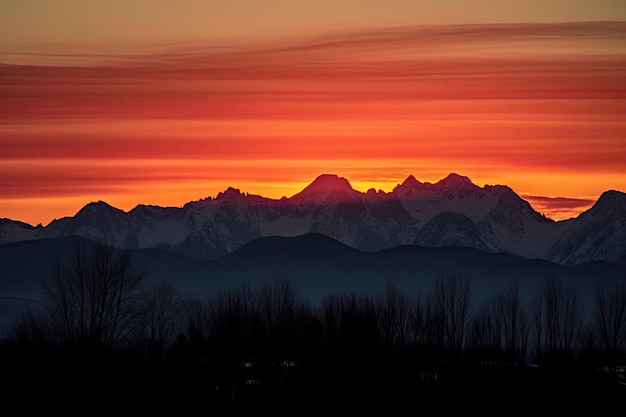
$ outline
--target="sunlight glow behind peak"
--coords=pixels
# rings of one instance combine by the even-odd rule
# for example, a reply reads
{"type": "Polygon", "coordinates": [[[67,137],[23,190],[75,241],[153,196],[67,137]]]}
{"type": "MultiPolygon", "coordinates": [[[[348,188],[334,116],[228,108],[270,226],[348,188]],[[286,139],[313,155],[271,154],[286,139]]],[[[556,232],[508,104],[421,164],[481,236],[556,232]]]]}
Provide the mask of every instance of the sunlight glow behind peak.
{"type": "Polygon", "coordinates": [[[454,172],[467,176],[478,186],[502,184],[524,194],[536,209],[558,220],[580,214],[606,189],[626,190],[626,89],[626,21],[587,21],[546,23],[541,19],[512,24],[478,22],[463,26],[370,26],[302,38],[284,37],[262,46],[253,43],[237,48],[216,48],[214,43],[168,44],[167,53],[150,50],[151,55],[110,54],[113,64],[100,60],[92,66],[48,66],[47,59],[79,58],[82,53],[51,55],[41,62],[26,48],[30,66],[10,65],[0,49],[0,216],[36,224],[71,215],[88,202],[101,200],[126,211],[139,204],[173,206],[215,195],[231,186],[244,192],[277,199],[295,194],[323,172],[347,178],[354,189],[364,192],[371,188],[388,192],[410,175],[423,182],[435,182],[454,172]]]}

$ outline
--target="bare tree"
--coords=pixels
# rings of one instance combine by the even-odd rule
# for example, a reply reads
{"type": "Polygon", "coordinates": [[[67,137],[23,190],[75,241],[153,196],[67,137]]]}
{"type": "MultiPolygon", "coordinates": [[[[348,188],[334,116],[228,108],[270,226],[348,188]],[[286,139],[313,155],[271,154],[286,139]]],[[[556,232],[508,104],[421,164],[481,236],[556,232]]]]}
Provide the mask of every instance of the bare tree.
{"type": "Polygon", "coordinates": [[[263,327],[261,318],[262,314],[258,294],[247,285],[242,285],[231,290],[220,290],[213,299],[206,302],[206,322],[209,340],[222,349],[232,350],[259,341],[268,335],[263,327]]]}
{"type": "Polygon", "coordinates": [[[376,306],[370,296],[354,293],[347,294],[331,295],[324,298],[321,309],[323,330],[328,342],[338,342],[347,345],[357,345],[375,347],[380,341],[380,337],[376,313],[376,306]]]}
{"type": "Polygon", "coordinates": [[[397,289],[394,283],[388,283],[387,286],[376,294],[377,318],[382,341],[385,345],[402,347],[408,344],[411,303],[410,297],[406,294],[397,289]]]}
{"type": "Polygon", "coordinates": [[[582,299],[570,281],[565,286],[562,281],[549,276],[538,298],[533,305],[533,318],[538,358],[547,355],[556,360],[571,359],[576,352],[585,326],[584,307],[582,299]]]}
{"type": "Polygon", "coordinates": [[[291,355],[303,347],[306,339],[322,332],[308,301],[300,296],[291,282],[286,281],[265,284],[255,289],[245,284],[231,289],[218,291],[215,296],[203,302],[192,302],[187,305],[186,327],[191,342],[196,346],[207,348],[214,353],[239,360],[242,356],[269,359],[283,358],[287,355],[291,355]]]}
{"type": "Polygon", "coordinates": [[[51,337],[48,317],[44,316],[40,311],[35,311],[26,310],[12,321],[8,327],[4,336],[4,340],[10,341],[12,343],[25,346],[43,346],[48,344],[51,337]]]}
{"type": "Polygon", "coordinates": [[[143,300],[142,330],[142,337],[149,359],[158,362],[167,348],[175,339],[179,332],[181,321],[182,304],[173,285],[169,284],[160,286],[154,288],[145,293],[143,300]]]}
{"type": "Polygon", "coordinates": [[[211,320],[210,307],[211,303],[208,299],[204,301],[193,298],[195,299],[186,300],[183,304],[183,317],[184,324],[183,326],[184,332],[189,342],[193,345],[201,345],[208,342],[211,332],[211,320]]]}
{"type": "Polygon", "coordinates": [[[419,295],[411,305],[409,313],[409,335],[411,343],[414,347],[424,348],[428,342],[427,320],[426,315],[427,315],[425,303],[419,295]]]}
{"type": "Polygon", "coordinates": [[[443,342],[443,346],[446,351],[459,355],[462,353],[464,337],[469,318],[470,298],[470,286],[469,281],[453,274],[451,275],[443,275],[438,278],[435,283],[434,299],[435,313],[442,320],[443,342]]]}
{"type": "Polygon", "coordinates": [[[599,345],[600,352],[603,354],[605,361],[611,362],[605,365],[617,364],[621,360],[625,359],[626,349],[626,284],[617,284],[611,288],[605,288],[598,287],[595,298],[594,315],[594,323],[593,330],[599,345]]]}
{"type": "Polygon", "coordinates": [[[544,316],[543,318],[544,305],[543,296],[539,296],[534,299],[532,303],[532,307],[531,318],[533,326],[534,344],[534,356],[537,361],[541,359],[543,355],[545,342],[544,339],[544,316]]]}
{"type": "Polygon", "coordinates": [[[341,303],[342,296],[338,295],[327,295],[322,301],[320,309],[320,319],[322,324],[322,328],[324,340],[328,343],[332,343],[337,341],[341,323],[342,308],[341,303]]]}
{"type": "Polygon", "coordinates": [[[494,318],[499,318],[505,358],[507,362],[525,361],[528,342],[528,318],[519,294],[519,286],[510,284],[497,298],[494,318]]]}
{"type": "Polygon", "coordinates": [[[299,316],[302,309],[307,307],[305,301],[298,295],[293,284],[288,281],[283,281],[272,284],[268,284],[260,288],[258,292],[258,299],[262,322],[263,323],[268,335],[274,342],[283,343],[297,335],[300,330],[299,321],[299,316]]]}
{"type": "Polygon", "coordinates": [[[482,305],[472,317],[469,325],[466,340],[467,347],[479,360],[500,360],[502,348],[502,320],[497,308],[497,301],[499,297],[496,296],[484,302],[482,305]]]}
{"type": "Polygon", "coordinates": [[[140,292],[145,276],[133,267],[130,250],[115,248],[111,245],[99,243],[92,247],[88,247],[83,243],[77,244],[71,262],[67,265],[58,264],[51,276],[47,279],[43,279],[43,286],[48,299],[53,329],[60,342],[72,344],[77,343],[109,347],[123,341],[136,330],[140,292]]]}

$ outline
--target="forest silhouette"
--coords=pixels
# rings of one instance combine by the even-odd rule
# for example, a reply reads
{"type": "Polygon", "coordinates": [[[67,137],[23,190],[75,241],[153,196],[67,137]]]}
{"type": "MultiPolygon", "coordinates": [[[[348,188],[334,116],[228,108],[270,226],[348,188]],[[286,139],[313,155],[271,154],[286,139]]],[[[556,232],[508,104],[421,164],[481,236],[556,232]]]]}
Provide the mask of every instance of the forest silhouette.
{"type": "Polygon", "coordinates": [[[42,310],[28,312],[15,321],[3,337],[0,351],[1,391],[12,399],[40,398],[57,405],[70,405],[92,400],[153,402],[160,401],[212,404],[231,404],[251,401],[268,403],[288,399],[354,400],[409,401],[445,404],[446,399],[466,400],[489,393],[503,400],[517,400],[521,397],[576,402],[602,399],[606,405],[625,396],[624,369],[626,365],[626,285],[598,289],[593,306],[585,305],[576,288],[566,282],[549,277],[531,302],[524,302],[514,284],[478,305],[472,304],[471,281],[458,274],[441,274],[429,294],[410,294],[389,283],[374,294],[351,292],[330,294],[315,306],[288,281],[276,281],[257,286],[242,285],[203,299],[182,297],[171,284],[145,288],[144,275],[132,262],[132,252],[100,243],[92,251],[78,245],[72,257],[64,260],[42,280],[47,302],[42,310]]]}

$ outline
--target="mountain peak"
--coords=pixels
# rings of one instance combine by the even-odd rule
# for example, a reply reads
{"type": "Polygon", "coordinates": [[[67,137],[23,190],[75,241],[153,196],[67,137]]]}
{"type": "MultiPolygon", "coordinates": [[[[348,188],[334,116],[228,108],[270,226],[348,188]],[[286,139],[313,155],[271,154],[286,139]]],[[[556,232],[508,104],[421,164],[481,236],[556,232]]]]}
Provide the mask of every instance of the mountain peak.
{"type": "Polygon", "coordinates": [[[323,174],[315,178],[313,182],[303,189],[300,194],[306,195],[324,193],[328,193],[347,192],[354,191],[348,180],[335,174],[323,174]]]}
{"type": "Polygon", "coordinates": [[[462,192],[460,193],[475,192],[481,190],[481,188],[473,183],[467,176],[463,176],[455,173],[450,173],[448,176],[442,179],[433,185],[435,189],[443,192],[457,194],[455,193],[462,192]]]}
{"type": "Polygon", "coordinates": [[[410,187],[415,186],[423,184],[422,183],[416,179],[413,175],[409,175],[401,184],[402,187],[410,187]]]}
{"type": "Polygon", "coordinates": [[[216,200],[224,199],[227,200],[238,199],[244,196],[239,189],[235,188],[229,186],[224,192],[220,192],[216,197],[216,200]]]}
{"type": "Polygon", "coordinates": [[[79,219],[82,221],[92,222],[95,219],[104,219],[113,216],[125,215],[126,212],[111,205],[101,200],[97,201],[91,202],[86,205],[79,210],[74,217],[74,219],[79,219]]]}
{"type": "Polygon", "coordinates": [[[469,186],[473,188],[477,186],[471,181],[469,177],[460,175],[455,173],[450,173],[448,176],[438,182],[437,184],[442,185],[452,186],[462,188],[466,188],[469,186]]]}
{"type": "Polygon", "coordinates": [[[306,187],[303,190],[292,197],[293,201],[301,202],[306,200],[310,202],[320,203],[333,201],[340,202],[351,199],[360,192],[354,190],[348,180],[335,174],[321,174],[316,178],[306,187]]]}
{"type": "Polygon", "coordinates": [[[571,264],[599,260],[626,262],[626,224],[626,193],[610,189],[604,192],[592,207],[578,217],[559,224],[536,213],[529,203],[505,185],[475,185],[468,177],[449,171],[434,183],[418,181],[413,175],[409,175],[389,193],[371,188],[364,192],[353,189],[348,180],[338,175],[326,173],[318,176],[297,194],[277,200],[254,195],[229,187],[213,197],[185,204],[182,208],[140,205],[128,212],[116,208],[101,200],[88,203],[74,216],[59,219],[37,229],[0,219],[0,244],[11,242],[78,235],[93,240],[109,241],[123,247],[144,248],[165,248],[205,259],[215,259],[228,253],[251,239],[263,236],[295,236],[311,232],[321,233],[357,248],[369,251],[407,244],[430,245],[464,245],[571,264]]]}
{"type": "Polygon", "coordinates": [[[308,186],[304,189],[326,191],[339,191],[352,190],[351,185],[347,179],[339,176],[335,174],[321,174],[308,186]]]}
{"type": "Polygon", "coordinates": [[[93,212],[109,210],[113,210],[117,211],[120,210],[116,208],[105,202],[101,200],[91,202],[84,206],[78,213],[93,212]]]}
{"type": "Polygon", "coordinates": [[[600,210],[604,212],[607,211],[611,211],[626,212],[626,193],[614,190],[608,190],[603,192],[598,199],[591,209],[595,211],[600,210]]]}
{"type": "Polygon", "coordinates": [[[98,200],[98,201],[88,203],[87,206],[104,207],[112,207],[111,205],[102,200],[98,200]]]}
{"type": "Polygon", "coordinates": [[[416,179],[413,175],[409,175],[402,183],[397,185],[393,190],[394,193],[398,193],[403,194],[408,193],[409,195],[413,193],[413,189],[424,185],[423,183],[416,179]]]}
{"type": "Polygon", "coordinates": [[[605,198],[611,199],[611,201],[623,201],[626,197],[626,193],[620,191],[614,190],[607,190],[602,193],[598,200],[605,198]]]}

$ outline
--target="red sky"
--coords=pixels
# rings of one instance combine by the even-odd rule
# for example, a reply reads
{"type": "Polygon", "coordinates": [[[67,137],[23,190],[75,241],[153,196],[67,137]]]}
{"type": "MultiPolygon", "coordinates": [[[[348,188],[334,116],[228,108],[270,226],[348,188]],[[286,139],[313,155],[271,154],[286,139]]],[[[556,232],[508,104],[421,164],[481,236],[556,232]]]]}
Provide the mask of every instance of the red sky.
{"type": "Polygon", "coordinates": [[[468,176],[478,185],[507,184],[547,216],[560,220],[579,214],[607,189],[626,190],[626,23],[602,21],[546,23],[482,22],[390,25],[383,18],[377,26],[362,18],[367,27],[328,28],[318,22],[319,31],[289,38],[287,28],[270,38],[227,42],[218,37],[191,42],[153,43],[140,53],[111,44],[91,52],[78,42],[70,48],[66,39],[47,45],[11,33],[13,43],[0,44],[0,213],[0,217],[45,224],[53,219],[73,214],[90,201],[102,200],[127,211],[139,203],[175,206],[216,194],[229,186],[273,198],[293,195],[321,173],[334,173],[349,179],[355,189],[365,191],[371,187],[388,191],[411,174],[422,181],[436,181],[453,172],[468,176]],[[30,46],[17,48],[17,39],[30,46]]]}

